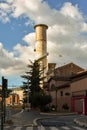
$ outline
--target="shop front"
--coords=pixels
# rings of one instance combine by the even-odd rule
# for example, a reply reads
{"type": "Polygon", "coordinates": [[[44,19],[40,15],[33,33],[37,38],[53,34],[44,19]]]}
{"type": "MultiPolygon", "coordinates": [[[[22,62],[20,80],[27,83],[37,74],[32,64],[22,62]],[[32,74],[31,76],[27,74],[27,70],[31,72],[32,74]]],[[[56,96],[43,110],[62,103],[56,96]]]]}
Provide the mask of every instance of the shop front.
{"type": "Polygon", "coordinates": [[[78,93],[82,94],[81,93],[82,92],[79,92],[76,94],[77,93],[73,93],[73,95],[71,99],[71,110],[72,112],[76,112],[80,114],[87,115],[87,96],[85,94],[85,91],[83,92],[82,93],[84,93],[84,95],[79,95],[78,93]]]}

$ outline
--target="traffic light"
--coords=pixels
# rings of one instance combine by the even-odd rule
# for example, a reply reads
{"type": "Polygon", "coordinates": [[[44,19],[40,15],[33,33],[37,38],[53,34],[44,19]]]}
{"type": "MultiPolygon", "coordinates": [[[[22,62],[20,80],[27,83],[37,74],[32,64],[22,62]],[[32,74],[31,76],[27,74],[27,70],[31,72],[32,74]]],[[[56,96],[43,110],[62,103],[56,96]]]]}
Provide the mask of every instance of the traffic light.
{"type": "Polygon", "coordinates": [[[2,91],[5,90],[7,90],[7,78],[6,80],[3,76],[2,79],[2,91]]]}
{"type": "Polygon", "coordinates": [[[5,99],[7,96],[7,78],[6,80],[3,76],[2,79],[2,95],[5,99]]]}

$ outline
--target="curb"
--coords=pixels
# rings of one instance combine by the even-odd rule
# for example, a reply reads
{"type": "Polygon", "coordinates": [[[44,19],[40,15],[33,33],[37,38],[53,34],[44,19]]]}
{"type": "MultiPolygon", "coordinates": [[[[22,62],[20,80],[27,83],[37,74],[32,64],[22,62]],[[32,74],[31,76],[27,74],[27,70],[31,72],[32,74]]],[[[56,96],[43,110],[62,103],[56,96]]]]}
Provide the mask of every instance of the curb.
{"type": "Polygon", "coordinates": [[[46,113],[42,112],[39,114],[46,115],[52,115],[57,116],[55,115],[64,116],[74,115],[79,114],[77,112],[71,113],[46,113]]]}
{"type": "Polygon", "coordinates": [[[80,121],[78,120],[80,119],[74,119],[74,122],[80,126],[87,128],[87,123],[80,121]]]}
{"type": "MultiPolygon", "coordinates": [[[[63,114],[56,114],[56,113],[52,113],[51,115],[50,113],[39,113],[43,115],[49,115],[49,116],[52,116],[53,115],[53,116],[59,115],[59,116],[70,116],[70,115],[74,115],[75,113],[69,113],[67,114],[67,113],[63,113],[63,114]]],[[[35,126],[38,126],[37,122],[38,120],[49,119],[54,117],[39,117],[39,118],[34,119],[33,123],[35,126]]],[[[76,114],[77,114],[77,113],[76,114]]]]}

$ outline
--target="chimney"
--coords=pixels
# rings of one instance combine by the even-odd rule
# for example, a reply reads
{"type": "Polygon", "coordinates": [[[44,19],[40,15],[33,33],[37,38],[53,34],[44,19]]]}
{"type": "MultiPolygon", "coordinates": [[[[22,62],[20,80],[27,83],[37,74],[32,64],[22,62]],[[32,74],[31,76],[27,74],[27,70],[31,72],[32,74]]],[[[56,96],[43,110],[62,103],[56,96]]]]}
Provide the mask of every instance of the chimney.
{"type": "Polygon", "coordinates": [[[43,68],[44,71],[43,76],[44,74],[44,77],[47,72],[48,67],[47,56],[48,55],[47,52],[47,37],[46,32],[48,28],[48,26],[44,24],[37,24],[39,25],[35,25],[34,28],[36,32],[36,40],[35,51],[35,55],[36,59],[40,65],[40,69],[42,70],[43,68]]]}

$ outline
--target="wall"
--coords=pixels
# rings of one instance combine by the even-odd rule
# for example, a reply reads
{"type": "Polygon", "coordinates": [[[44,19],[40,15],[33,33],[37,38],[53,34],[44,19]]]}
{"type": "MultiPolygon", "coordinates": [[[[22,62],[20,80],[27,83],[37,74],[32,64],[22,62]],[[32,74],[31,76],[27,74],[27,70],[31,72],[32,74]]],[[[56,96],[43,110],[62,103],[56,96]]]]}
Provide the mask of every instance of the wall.
{"type": "Polygon", "coordinates": [[[79,80],[71,83],[71,92],[74,92],[78,91],[87,90],[87,78],[86,78],[79,80]]]}
{"type": "Polygon", "coordinates": [[[56,87],[59,85],[65,83],[65,81],[59,81],[51,80],[49,88],[50,88],[49,91],[49,92],[52,97],[52,101],[51,105],[55,105],[56,106],[58,111],[64,111],[64,109],[62,108],[64,104],[67,104],[69,107],[70,109],[70,103],[71,97],[70,88],[71,87],[67,86],[63,88],[62,87],[60,88],[56,87]]]}

